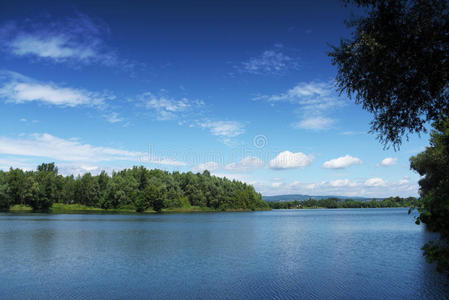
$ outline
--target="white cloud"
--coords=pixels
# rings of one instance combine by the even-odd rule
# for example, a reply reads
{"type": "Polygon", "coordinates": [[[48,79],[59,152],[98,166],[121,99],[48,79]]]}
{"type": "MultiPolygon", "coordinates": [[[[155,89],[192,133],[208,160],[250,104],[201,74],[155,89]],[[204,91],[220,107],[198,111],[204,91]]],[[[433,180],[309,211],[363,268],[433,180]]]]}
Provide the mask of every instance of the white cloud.
{"type": "Polygon", "coordinates": [[[4,158],[0,158],[0,170],[4,170],[5,171],[9,170],[9,168],[17,168],[28,171],[33,170],[37,167],[26,159],[13,157],[6,157],[4,158]]]}
{"type": "Polygon", "coordinates": [[[104,115],[104,116],[109,123],[116,123],[124,121],[124,119],[120,117],[119,118],[119,114],[115,112],[113,112],[108,115],[104,115]]]}
{"type": "Polygon", "coordinates": [[[104,147],[98,147],[87,144],[82,144],[78,141],[73,139],[68,140],[62,139],[45,133],[43,134],[32,134],[29,138],[13,139],[5,137],[0,137],[0,154],[19,155],[24,156],[43,157],[65,161],[100,161],[123,160],[137,160],[139,156],[143,155],[142,153],[104,147]]]}
{"type": "Polygon", "coordinates": [[[106,101],[114,98],[115,97],[104,93],[103,94],[86,90],[59,86],[53,83],[44,83],[38,82],[30,78],[15,72],[2,71],[0,73],[0,77],[4,83],[0,88],[0,98],[8,102],[20,103],[35,102],[39,102],[53,105],[73,107],[82,105],[89,106],[99,106],[104,105],[106,101]]]}
{"type": "Polygon", "coordinates": [[[319,130],[329,129],[331,125],[336,121],[330,118],[320,117],[310,117],[312,118],[307,118],[293,124],[293,127],[297,129],[319,130]]]}
{"type": "Polygon", "coordinates": [[[263,167],[264,166],[264,162],[260,159],[256,157],[250,157],[250,156],[242,159],[241,161],[228,164],[225,167],[225,169],[235,171],[239,171],[241,172],[248,171],[263,167]]]}
{"type": "Polygon", "coordinates": [[[313,155],[307,155],[301,152],[293,153],[289,151],[284,151],[279,153],[276,157],[269,162],[269,167],[273,169],[285,169],[298,168],[302,168],[311,164],[313,160],[313,155]]]}
{"type": "Polygon", "coordinates": [[[61,60],[70,58],[74,59],[75,58],[81,61],[91,59],[98,54],[92,48],[75,45],[70,45],[70,40],[68,36],[61,34],[54,36],[41,36],[38,34],[21,34],[11,41],[9,45],[13,53],[20,56],[29,55],[33,55],[44,58],[51,58],[57,60],[61,60]]]}
{"type": "Polygon", "coordinates": [[[239,71],[252,74],[281,74],[288,70],[297,69],[299,66],[297,58],[287,55],[283,50],[281,45],[277,45],[274,49],[264,51],[259,55],[251,58],[247,61],[243,62],[240,66],[235,66],[239,71]]]}
{"type": "Polygon", "coordinates": [[[204,105],[204,102],[200,100],[190,100],[186,98],[176,99],[164,96],[156,96],[150,92],[146,92],[148,93],[144,93],[138,97],[147,109],[154,111],[158,120],[170,120],[178,118],[179,119],[186,118],[186,113],[197,110],[204,105]]]}
{"type": "Polygon", "coordinates": [[[383,159],[381,163],[381,166],[392,166],[396,164],[398,159],[396,158],[389,157],[384,159],[383,159]]]}
{"type": "Polygon", "coordinates": [[[121,161],[126,161],[138,163],[145,162],[168,165],[186,165],[186,163],[166,158],[145,157],[145,153],[125,150],[107,147],[95,146],[88,144],[84,144],[75,139],[62,139],[46,133],[43,134],[34,134],[25,138],[16,138],[0,137],[0,154],[32,157],[47,158],[60,161],[83,162],[121,161]]]}
{"type": "Polygon", "coordinates": [[[387,185],[387,183],[381,178],[371,178],[367,180],[366,180],[364,184],[369,187],[382,187],[387,185]]]}
{"type": "Polygon", "coordinates": [[[409,176],[404,176],[404,178],[398,181],[399,186],[400,185],[408,184],[410,183],[410,179],[409,176]]]}
{"type": "Polygon", "coordinates": [[[325,162],[323,165],[324,168],[337,169],[342,169],[357,164],[361,164],[362,162],[359,158],[353,157],[349,155],[345,155],[345,156],[330,160],[325,162]]]}
{"type": "Polygon", "coordinates": [[[139,162],[143,163],[147,163],[159,165],[181,166],[187,166],[187,163],[174,159],[162,157],[156,157],[152,156],[146,157],[148,156],[144,156],[139,158],[139,162]]]}
{"type": "Polygon", "coordinates": [[[345,131],[340,133],[343,135],[348,135],[346,136],[355,135],[359,135],[366,134],[366,132],[362,131],[345,131]]]}
{"type": "Polygon", "coordinates": [[[265,195],[294,194],[302,194],[316,196],[329,196],[333,195],[337,196],[360,197],[377,198],[381,198],[393,196],[409,197],[418,195],[418,185],[405,178],[401,180],[388,182],[380,178],[368,178],[370,179],[356,181],[348,179],[340,179],[328,181],[312,182],[308,182],[294,181],[290,183],[276,184],[276,182],[255,182],[254,185],[257,191],[265,195]]]}
{"type": "Polygon", "coordinates": [[[217,177],[226,178],[230,180],[236,180],[244,182],[248,184],[253,184],[254,182],[251,178],[251,177],[246,174],[227,173],[221,173],[213,172],[212,175],[217,177]]]}
{"type": "Polygon", "coordinates": [[[295,104],[300,104],[302,108],[310,112],[310,111],[325,110],[337,106],[341,106],[342,104],[338,99],[334,98],[333,85],[328,82],[313,82],[301,82],[292,88],[281,94],[265,95],[256,97],[255,100],[263,100],[274,103],[279,102],[289,102],[295,104]]]}
{"type": "Polygon", "coordinates": [[[275,103],[286,102],[298,107],[296,111],[299,114],[300,120],[292,125],[297,129],[309,129],[314,130],[329,129],[335,120],[327,116],[325,116],[333,110],[346,104],[340,99],[339,99],[334,90],[335,89],[332,82],[319,82],[314,81],[310,82],[301,82],[292,88],[283,93],[270,95],[264,95],[253,98],[255,100],[261,100],[266,101],[274,105],[275,103]]]}
{"type": "Polygon", "coordinates": [[[214,171],[218,169],[219,168],[219,164],[213,161],[209,162],[208,162],[201,164],[200,164],[196,166],[191,170],[194,172],[202,172],[206,170],[210,171],[214,171]]]}
{"type": "Polygon", "coordinates": [[[353,182],[348,179],[337,179],[339,180],[330,181],[329,184],[330,186],[335,187],[353,187],[357,186],[357,183],[353,182]]]}
{"type": "Polygon", "coordinates": [[[17,56],[21,56],[40,59],[60,63],[67,63],[78,68],[80,64],[91,64],[95,63],[110,66],[116,66],[128,70],[134,68],[136,64],[123,59],[119,59],[118,55],[106,45],[104,38],[109,35],[109,29],[106,24],[82,14],[79,14],[74,17],[63,18],[56,21],[54,15],[47,18],[32,19],[21,22],[10,22],[0,28],[0,41],[4,45],[3,50],[17,56]]]}
{"type": "Polygon", "coordinates": [[[230,138],[238,136],[244,133],[245,132],[243,124],[237,121],[207,121],[199,123],[200,127],[204,128],[208,128],[213,135],[217,136],[230,138]]]}
{"type": "Polygon", "coordinates": [[[282,186],[284,184],[281,182],[273,182],[271,185],[272,187],[277,188],[282,186]]]}

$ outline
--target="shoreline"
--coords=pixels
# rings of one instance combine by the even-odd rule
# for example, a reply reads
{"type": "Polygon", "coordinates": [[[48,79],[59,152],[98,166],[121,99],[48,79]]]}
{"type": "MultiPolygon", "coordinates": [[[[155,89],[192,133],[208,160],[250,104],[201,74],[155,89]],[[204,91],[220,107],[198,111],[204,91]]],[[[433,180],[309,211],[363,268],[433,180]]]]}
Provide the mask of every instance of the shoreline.
{"type": "Polygon", "coordinates": [[[197,206],[181,208],[165,208],[159,213],[151,209],[146,210],[143,212],[136,212],[136,210],[132,208],[110,209],[106,209],[75,204],[67,204],[55,203],[50,209],[49,211],[33,211],[30,206],[22,205],[14,205],[9,210],[1,213],[26,214],[26,213],[33,214],[39,213],[48,214],[108,214],[112,215],[127,214],[145,215],[156,214],[187,213],[199,213],[236,212],[266,211],[270,211],[273,209],[267,208],[245,209],[215,209],[207,207],[197,207],[197,206]]]}

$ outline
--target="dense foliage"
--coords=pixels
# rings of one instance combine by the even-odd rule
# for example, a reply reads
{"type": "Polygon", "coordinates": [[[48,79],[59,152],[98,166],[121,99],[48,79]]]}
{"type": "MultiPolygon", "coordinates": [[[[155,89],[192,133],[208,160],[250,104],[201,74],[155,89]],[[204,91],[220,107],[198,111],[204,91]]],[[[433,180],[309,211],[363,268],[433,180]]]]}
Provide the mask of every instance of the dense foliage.
{"type": "Polygon", "coordinates": [[[11,169],[7,172],[0,172],[0,210],[7,210],[13,204],[30,205],[35,211],[44,211],[49,209],[53,203],[78,204],[107,209],[133,208],[140,213],[150,208],[156,211],[160,211],[164,208],[185,208],[193,206],[213,208],[218,210],[235,209],[254,209],[267,207],[261,196],[253,187],[244,183],[213,176],[207,171],[195,174],[191,172],[185,173],[175,172],[171,173],[156,169],[149,170],[141,166],[114,172],[111,177],[104,171],[95,177],[89,173],[76,177],[58,175],[58,170],[53,163],[39,165],[36,171],[24,171],[20,169],[11,169]]]}
{"type": "Polygon", "coordinates": [[[449,270],[449,165],[449,118],[445,118],[433,124],[434,129],[431,134],[430,145],[426,150],[411,158],[411,168],[417,171],[423,177],[419,180],[421,196],[423,200],[423,205],[419,207],[421,213],[417,221],[418,225],[421,221],[426,224],[430,230],[435,231],[440,233],[440,241],[427,243],[423,249],[429,262],[437,261],[439,271],[449,270]]]}
{"type": "Polygon", "coordinates": [[[361,103],[365,109],[375,114],[371,126],[372,131],[378,133],[380,141],[387,145],[391,143],[395,146],[400,145],[402,138],[410,133],[425,131],[426,122],[433,122],[436,130],[432,134],[431,147],[411,160],[411,167],[425,177],[420,181],[422,204],[420,208],[421,214],[416,223],[423,222],[432,230],[440,233],[441,239],[439,243],[429,243],[424,246],[424,253],[429,261],[438,261],[438,269],[449,271],[448,225],[449,185],[447,151],[447,115],[449,111],[449,1],[445,0],[346,0],[345,3],[354,3],[365,10],[364,16],[347,23],[355,29],[350,39],[343,39],[338,47],[333,47],[333,52],[329,53],[338,69],[337,82],[341,92],[346,92],[350,97],[354,96],[357,103],[361,103]]]}
{"type": "Polygon", "coordinates": [[[379,139],[386,144],[392,143],[395,147],[400,144],[403,136],[409,133],[425,131],[425,122],[438,120],[449,108],[449,2],[445,0],[350,0],[345,2],[354,3],[365,9],[366,16],[347,22],[355,29],[350,39],[342,39],[339,47],[333,47],[333,51],[329,53],[333,63],[338,67],[337,81],[341,92],[347,93],[350,97],[354,96],[357,103],[361,103],[365,109],[374,114],[374,119],[371,124],[372,131],[379,133],[379,139]]]}
{"type": "Polygon", "coordinates": [[[396,197],[391,197],[382,200],[360,201],[349,199],[330,198],[317,200],[311,199],[301,201],[297,200],[295,201],[291,201],[269,202],[269,206],[274,209],[281,209],[304,208],[377,208],[400,207],[414,207],[419,204],[419,200],[413,197],[406,198],[396,197]]]}

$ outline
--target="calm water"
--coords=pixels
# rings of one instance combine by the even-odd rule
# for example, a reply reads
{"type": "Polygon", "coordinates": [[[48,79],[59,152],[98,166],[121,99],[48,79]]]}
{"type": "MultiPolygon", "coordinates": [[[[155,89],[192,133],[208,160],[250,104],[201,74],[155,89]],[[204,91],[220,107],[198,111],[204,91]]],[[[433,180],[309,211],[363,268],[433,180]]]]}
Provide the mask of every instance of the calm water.
{"type": "Polygon", "coordinates": [[[349,209],[345,210],[307,210],[235,213],[178,214],[145,216],[133,215],[24,215],[0,214],[0,299],[29,298],[97,299],[130,298],[235,298],[258,299],[266,298],[303,299],[440,299],[449,295],[449,279],[435,272],[434,267],[425,263],[420,248],[431,235],[415,224],[405,209],[349,209]]]}

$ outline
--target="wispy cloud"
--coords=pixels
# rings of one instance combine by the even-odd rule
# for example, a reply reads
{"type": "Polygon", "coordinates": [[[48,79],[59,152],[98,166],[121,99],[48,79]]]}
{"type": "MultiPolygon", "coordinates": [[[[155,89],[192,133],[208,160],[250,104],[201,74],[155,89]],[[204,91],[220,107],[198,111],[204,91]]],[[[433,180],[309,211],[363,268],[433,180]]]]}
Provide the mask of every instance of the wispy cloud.
{"type": "Polygon", "coordinates": [[[220,164],[215,161],[210,161],[205,163],[199,164],[191,169],[194,172],[201,172],[205,170],[214,171],[220,170],[227,172],[227,171],[232,172],[248,172],[260,168],[264,166],[264,162],[260,159],[252,156],[249,156],[244,158],[239,161],[230,163],[225,165],[220,164]]]}
{"type": "Polygon", "coordinates": [[[150,92],[147,92],[142,94],[138,97],[141,103],[143,103],[144,107],[149,110],[155,113],[157,120],[171,120],[180,118],[185,119],[187,113],[190,113],[200,109],[205,103],[201,100],[191,100],[186,98],[176,99],[170,97],[164,96],[157,96],[150,92]]]}
{"type": "Polygon", "coordinates": [[[258,74],[258,75],[265,74],[271,74],[278,75],[283,73],[289,70],[297,69],[299,66],[299,59],[290,54],[286,54],[286,49],[284,49],[282,45],[275,45],[274,49],[265,50],[260,54],[256,56],[252,57],[245,61],[235,67],[238,71],[243,73],[258,74]]]}
{"type": "Polygon", "coordinates": [[[211,117],[204,117],[207,112],[207,106],[203,100],[187,98],[187,97],[176,98],[167,95],[167,91],[161,90],[160,95],[156,95],[151,92],[147,92],[140,95],[136,98],[137,102],[136,106],[142,107],[151,113],[154,118],[159,121],[165,121],[176,120],[179,125],[185,125],[194,128],[199,128],[206,129],[213,135],[218,137],[220,141],[229,146],[234,146],[236,141],[235,138],[245,132],[245,126],[242,122],[231,120],[218,120],[211,117]]]}
{"type": "Polygon", "coordinates": [[[335,122],[333,119],[324,117],[310,117],[312,118],[307,118],[300,120],[300,121],[293,124],[293,127],[297,129],[319,130],[321,130],[329,129],[335,122]]]}
{"type": "Polygon", "coordinates": [[[108,114],[105,114],[104,116],[109,123],[114,123],[123,122],[124,120],[124,118],[118,116],[120,115],[116,112],[112,112],[108,114]]]}
{"type": "Polygon", "coordinates": [[[343,169],[353,165],[360,164],[362,164],[362,160],[356,157],[353,157],[349,155],[345,155],[345,156],[340,157],[326,161],[323,165],[324,168],[335,169],[343,169]]]}
{"type": "Polygon", "coordinates": [[[35,169],[36,166],[33,164],[28,160],[23,158],[19,158],[11,156],[7,156],[9,157],[4,157],[0,158],[0,170],[7,170],[10,168],[17,168],[28,171],[31,170],[35,169]]]}
{"type": "Polygon", "coordinates": [[[116,98],[109,92],[94,92],[82,89],[60,86],[52,82],[40,82],[38,81],[18,73],[7,71],[0,71],[0,78],[4,84],[0,86],[0,99],[1,99],[7,102],[17,103],[38,102],[52,105],[72,107],[83,105],[84,106],[103,106],[107,101],[116,98]]]}
{"type": "Polygon", "coordinates": [[[73,17],[61,18],[58,19],[54,16],[31,19],[27,19],[21,22],[9,22],[0,27],[0,40],[4,46],[2,50],[16,56],[25,57],[61,63],[68,63],[77,68],[79,65],[100,64],[107,66],[119,67],[130,70],[137,64],[124,59],[119,58],[115,51],[106,45],[105,38],[110,35],[109,27],[103,22],[95,18],[95,20],[84,14],[79,13],[73,17]]]}
{"type": "Polygon", "coordinates": [[[200,164],[192,168],[192,171],[195,172],[202,172],[206,170],[210,171],[214,171],[220,168],[220,166],[217,162],[211,161],[209,162],[205,162],[207,163],[200,164]]]}
{"type": "Polygon", "coordinates": [[[144,153],[130,151],[112,148],[93,146],[89,144],[83,144],[79,141],[75,139],[63,139],[47,133],[42,134],[34,134],[28,137],[16,138],[0,137],[0,154],[27,156],[36,157],[42,157],[64,161],[93,161],[97,162],[104,161],[122,160],[127,161],[137,161],[144,153]]]}
{"type": "Polygon", "coordinates": [[[80,162],[92,164],[92,163],[103,162],[121,161],[130,162],[133,164],[144,163],[148,163],[164,165],[185,166],[187,163],[168,158],[148,156],[148,153],[127,150],[108,147],[96,146],[88,144],[82,143],[77,139],[65,139],[57,137],[47,133],[35,134],[18,138],[0,137],[0,154],[39,158],[45,158],[58,161],[69,162],[76,162],[78,167],[80,162]]]}
{"type": "Polygon", "coordinates": [[[334,109],[344,106],[345,103],[335,94],[333,83],[331,82],[311,81],[313,82],[301,82],[292,88],[283,93],[268,95],[259,95],[252,100],[266,101],[272,105],[276,105],[278,103],[288,103],[296,106],[296,113],[300,116],[300,120],[292,124],[293,128],[302,129],[318,130],[329,129],[335,122],[335,120],[327,116],[334,109]]]}
{"type": "Polygon", "coordinates": [[[260,159],[256,157],[248,156],[237,162],[234,162],[226,165],[225,168],[227,170],[240,172],[244,172],[254,170],[260,168],[264,166],[264,162],[260,159]]]}
{"type": "Polygon", "coordinates": [[[362,135],[367,133],[368,132],[360,131],[343,131],[345,132],[341,132],[340,134],[348,136],[357,135],[362,135]]]}
{"type": "Polygon", "coordinates": [[[210,133],[213,135],[221,137],[230,138],[236,137],[244,133],[245,132],[244,125],[241,123],[237,121],[205,121],[201,122],[198,123],[200,127],[209,129],[210,133]]]}

